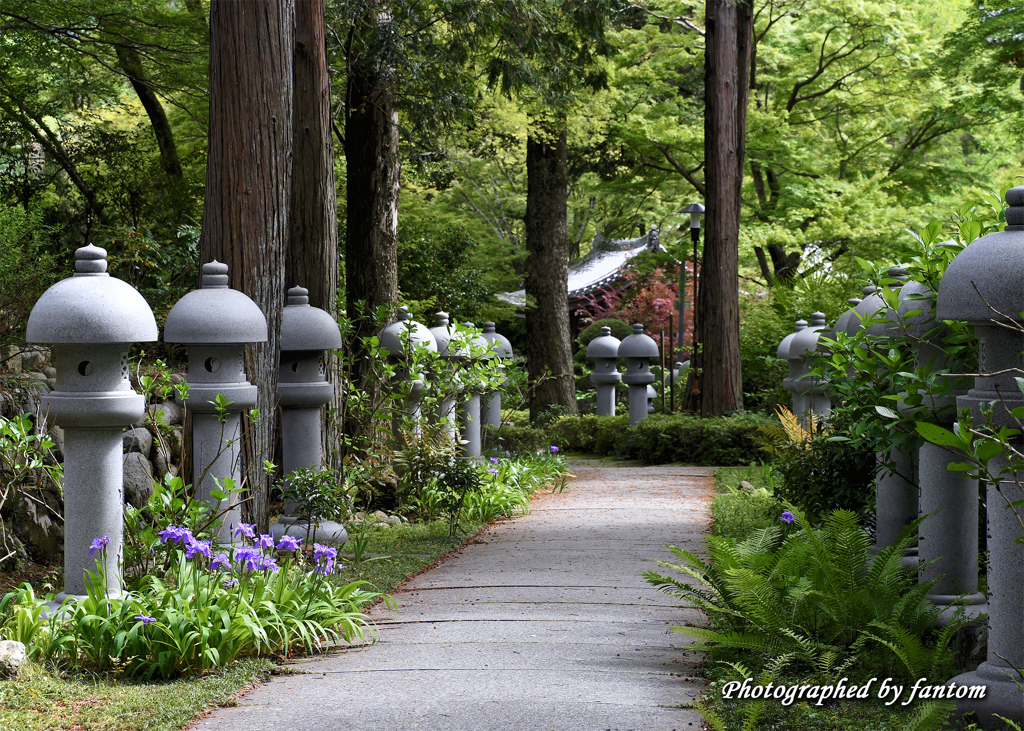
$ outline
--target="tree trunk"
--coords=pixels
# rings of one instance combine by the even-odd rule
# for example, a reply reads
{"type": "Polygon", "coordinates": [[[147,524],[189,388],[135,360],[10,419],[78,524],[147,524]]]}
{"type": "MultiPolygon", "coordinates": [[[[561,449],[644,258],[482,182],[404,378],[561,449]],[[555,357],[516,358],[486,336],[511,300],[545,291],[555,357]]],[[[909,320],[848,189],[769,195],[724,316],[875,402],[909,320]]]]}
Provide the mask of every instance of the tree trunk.
{"type": "Polygon", "coordinates": [[[716,416],[743,408],[739,328],[738,281],[738,243],[744,163],[745,133],[752,34],[752,8],[750,0],[709,0],[706,7],[705,106],[705,141],[706,229],[700,289],[699,327],[702,346],[701,412],[703,416],[716,416]]]}
{"type": "MultiPolygon", "coordinates": [[[[398,116],[394,90],[387,86],[389,71],[394,65],[390,58],[381,58],[371,39],[377,28],[391,24],[391,16],[385,7],[378,8],[367,12],[354,32],[348,49],[348,76],[346,94],[345,154],[347,166],[345,266],[347,314],[353,325],[355,338],[350,386],[367,395],[369,403],[377,403],[380,385],[371,373],[371,365],[360,344],[360,339],[376,335],[379,327],[373,316],[378,307],[386,307],[392,315],[398,298],[397,233],[400,175],[398,116]]],[[[371,424],[357,418],[348,418],[345,425],[346,435],[357,440],[371,424]]]]}
{"type": "MultiPolygon", "coordinates": [[[[287,251],[285,287],[302,286],[309,290],[310,304],[336,316],[339,275],[337,208],[331,126],[330,83],[326,58],[324,0],[296,0],[295,17],[293,128],[293,160],[291,186],[290,237],[287,251]]],[[[340,381],[336,366],[329,370],[329,379],[336,385],[334,401],[325,408],[329,412],[340,408],[340,381]]],[[[322,432],[324,451],[329,458],[338,453],[333,438],[337,435],[335,430],[326,428],[322,432]]]]}
{"type": "Polygon", "coordinates": [[[525,217],[526,267],[525,292],[530,303],[526,313],[527,367],[531,383],[529,404],[531,421],[551,406],[562,406],[569,415],[577,413],[567,297],[568,242],[567,229],[567,135],[564,117],[553,123],[533,122],[527,141],[527,197],[525,217]]]}
{"type": "Polygon", "coordinates": [[[177,180],[182,180],[183,174],[172,129],[164,109],[155,92],[154,85],[145,74],[140,55],[134,46],[121,45],[116,47],[118,66],[124,73],[135,91],[147,114],[157,142],[163,168],[168,175],[177,180]]]}
{"type": "Polygon", "coordinates": [[[268,520],[269,479],[261,463],[272,458],[275,435],[275,412],[279,359],[278,344],[284,295],[285,251],[288,233],[292,132],[292,37],[294,26],[294,7],[291,0],[213,0],[210,9],[210,113],[208,159],[200,253],[202,264],[216,258],[229,266],[230,286],[248,295],[268,317],[268,341],[247,349],[246,371],[258,388],[257,408],[262,418],[248,425],[243,468],[251,501],[247,503],[251,519],[265,531],[268,520]]]}

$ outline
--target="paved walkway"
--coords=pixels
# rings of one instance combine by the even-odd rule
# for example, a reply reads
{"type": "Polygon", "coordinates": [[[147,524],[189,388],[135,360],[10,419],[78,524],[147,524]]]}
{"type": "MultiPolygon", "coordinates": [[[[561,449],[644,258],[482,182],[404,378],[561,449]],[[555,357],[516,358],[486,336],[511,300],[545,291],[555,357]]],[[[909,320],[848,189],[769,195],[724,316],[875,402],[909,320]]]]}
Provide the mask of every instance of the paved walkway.
{"type": "Polygon", "coordinates": [[[687,639],[666,627],[699,619],[695,610],[682,610],[639,576],[670,556],[662,546],[667,543],[702,551],[712,492],[711,469],[673,465],[639,468],[610,467],[601,462],[577,462],[571,466],[577,477],[564,493],[537,496],[529,515],[494,526],[440,566],[413,579],[396,596],[398,613],[374,609],[380,640],[371,646],[301,663],[308,674],[280,677],[241,698],[238,706],[219,709],[192,727],[202,731],[405,731],[680,731],[701,728],[701,716],[685,707],[703,685],[690,677],[699,654],[686,649],[687,639]]]}

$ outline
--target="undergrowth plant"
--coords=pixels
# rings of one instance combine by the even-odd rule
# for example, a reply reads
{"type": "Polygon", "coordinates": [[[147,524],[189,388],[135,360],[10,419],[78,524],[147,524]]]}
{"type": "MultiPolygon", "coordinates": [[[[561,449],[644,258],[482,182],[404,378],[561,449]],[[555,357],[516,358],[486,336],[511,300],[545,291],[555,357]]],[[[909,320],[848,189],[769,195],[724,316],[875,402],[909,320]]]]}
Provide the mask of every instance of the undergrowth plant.
{"type": "MultiPolygon", "coordinates": [[[[235,534],[253,542],[222,549],[191,535],[187,529],[172,525],[162,532],[161,540],[173,548],[173,566],[163,578],[147,574],[136,590],[109,593],[100,560],[96,573],[88,572],[87,597],[67,599],[56,611],[43,606],[54,597],[37,598],[28,584],[0,599],[0,637],[25,643],[30,657],[64,667],[150,678],[171,678],[222,667],[245,655],[288,655],[296,651],[319,651],[330,641],[363,639],[368,628],[360,609],[379,595],[362,590],[360,581],[337,587],[330,578],[339,568],[336,549],[315,544],[309,557],[298,540],[285,535],[276,543],[271,535],[256,535],[252,526],[240,523],[235,534]]],[[[99,552],[101,559],[110,539],[97,537],[89,554],[99,552]]]]}
{"type": "Polygon", "coordinates": [[[649,583],[710,615],[711,629],[684,627],[672,628],[700,639],[704,648],[731,648],[752,653],[762,664],[793,665],[820,671],[855,664],[895,677],[935,676],[949,660],[946,646],[962,621],[957,618],[931,639],[926,639],[939,610],[925,598],[935,582],[917,583],[915,573],[906,574],[899,557],[914,538],[908,530],[898,542],[871,556],[870,539],[859,525],[855,512],[836,510],[818,527],[812,527],[796,507],[782,513],[782,524],[759,530],[740,542],[716,536],[708,537],[709,562],[679,547],[669,547],[680,563],[660,563],[700,582],[695,584],[651,571],[644,575],[649,583]]]}

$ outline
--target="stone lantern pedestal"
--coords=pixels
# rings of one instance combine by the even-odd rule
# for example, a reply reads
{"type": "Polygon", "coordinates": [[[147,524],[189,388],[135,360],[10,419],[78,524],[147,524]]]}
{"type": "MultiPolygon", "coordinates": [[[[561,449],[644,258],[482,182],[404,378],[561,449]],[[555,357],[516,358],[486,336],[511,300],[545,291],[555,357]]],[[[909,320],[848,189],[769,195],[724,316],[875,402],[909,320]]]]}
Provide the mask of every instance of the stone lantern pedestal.
{"type": "Polygon", "coordinates": [[[233,543],[232,527],[240,522],[242,517],[237,493],[219,501],[211,493],[223,489],[226,479],[241,485],[241,413],[255,407],[258,389],[248,382],[244,369],[244,356],[246,344],[267,341],[267,324],[264,314],[252,300],[242,293],[228,288],[228,265],[214,261],[202,266],[201,288],[188,293],[177,302],[167,315],[164,331],[165,342],[187,344],[188,363],[186,408],[192,413],[192,485],[197,497],[222,516],[215,540],[223,544],[233,543]],[[216,404],[218,395],[227,403],[222,411],[216,404]]]}
{"type": "Polygon", "coordinates": [[[141,295],[130,285],[107,274],[106,250],[90,245],[76,250],[75,275],[52,286],[40,297],[28,318],[26,339],[32,343],[51,343],[56,365],[56,388],[40,403],[48,418],[64,429],[64,497],[65,501],[64,590],[55,605],[68,596],[84,596],[87,592],[86,571],[95,571],[100,558],[108,591],[116,593],[121,589],[121,563],[123,532],[123,502],[122,429],[144,417],[144,398],[131,390],[128,357],[130,343],[156,341],[158,334],[153,313],[141,295]],[[95,539],[109,538],[104,550],[88,555],[95,539]]]}
{"type": "Polygon", "coordinates": [[[595,361],[594,369],[590,380],[595,384],[597,392],[596,409],[598,416],[614,416],[616,411],[615,395],[616,385],[623,379],[617,368],[618,351],[621,341],[611,335],[611,328],[606,326],[601,328],[600,335],[589,343],[586,354],[587,358],[595,361]]]}
{"type": "MultiPolygon", "coordinates": [[[[513,356],[513,351],[510,341],[502,335],[496,332],[494,322],[485,322],[481,337],[489,343],[493,352],[500,361],[505,361],[513,356]]],[[[501,424],[501,391],[495,391],[481,396],[481,422],[498,428],[501,424]]],[[[502,379],[503,384],[508,379],[502,379]]]]}
{"type": "MultiPolygon", "coordinates": [[[[321,408],[332,400],[335,388],[327,379],[327,351],[342,348],[342,341],[338,325],[326,311],[309,306],[308,291],[300,286],[288,290],[287,305],[283,308],[280,343],[281,355],[278,388],[278,398],[281,409],[282,469],[286,476],[300,469],[320,470],[323,464],[321,408]]],[[[348,541],[348,536],[342,525],[326,516],[300,514],[298,503],[286,499],[282,519],[269,527],[275,538],[287,534],[317,542],[341,545],[348,541]]]]}
{"type": "Polygon", "coordinates": [[[656,378],[650,370],[650,359],[658,357],[659,353],[656,342],[644,333],[642,324],[634,324],[633,333],[622,340],[617,353],[618,357],[626,359],[626,371],[622,376],[622,381],[629,386],[629,404],[630,426],[633,427],[648,416],[648,387],[656,378]]]}
{"type": "MultiPolygon", "coordinates": [[[[1021,429],[1020,421],[1012,416],[1011,410],[1024,404],[1024,399],[1016,383],[1024,342],[1020,312],[1024,309],[1024,198],[1024,186],[1007,191],[1006,229],[977,239],[956,256],[944,275],[938,291],[936,317],[941,320],[963,320],[973,325],[979,341],[978,372],[973,388],[956,400],[959,409],[969,408],[976,428],[988,422],[982,411],[991,408],[992,425],[1021,429]]],[[[988,571],[988,659],[974,671],[957,676],[952,680],[959,685],[987,685],[985,699],[957,701],[958,712],[976,712],[982,728],[1003,728],[996,715],[1024,724],[1024,701],[1016,668],[1024,668],[1024,544],[1016,543],[1023,533],[1016,514],[1006,503],[1024,498],[1018,485],[1024,482],[1024,471],[987,487],[988,571]]],[[[999,456],[988,465],[991,473],[998,475],[1006,463],[999,456]]]]}

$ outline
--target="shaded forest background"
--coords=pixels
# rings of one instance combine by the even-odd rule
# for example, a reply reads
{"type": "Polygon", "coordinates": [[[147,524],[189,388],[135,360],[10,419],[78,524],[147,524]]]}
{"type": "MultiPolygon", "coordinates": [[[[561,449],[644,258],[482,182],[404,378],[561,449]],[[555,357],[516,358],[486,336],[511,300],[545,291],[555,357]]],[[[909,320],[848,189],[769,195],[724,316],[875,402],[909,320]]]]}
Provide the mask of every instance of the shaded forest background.
{"type": "MultiPolygon", "coordinates": [[[[343,2],[327,0],[325,34],[330,75],[339,240],[346,238],[348,177],[344,152],[348,81],[358,55],[388,60],[374,68],[397,106],[401,166],[398,239],[399,296],[418,314],[444,309],[464,321],[500,320],[513,338],[522,337],[522,322],[494,294],[523,286],[527,136],[538,124],[565,124],[568,188],[567,248],[571,259],[585,254],[595,232],[626,239],[657,225],[670,254],[685,255],[690,247],[684,206],[703,199],[703,4],[679,2],[585,3],[590,20],[556,3],[417,0],[343,2]],[[361,47],[353,42],[368,11],[383,19],[361,47]],[[589,21],[603,26],[598,43],[587,34],[589,21]]],[[[820,308],[831,318],[858,289],[856,259],[897,258],[912,242],[904,229],[917,229],[974,195],[1014,183],[1020,174],[1024,12],[1009,3],[937,3],[924,0],[755,1],[740,252],[742,288],[752,294],[787,289],[763,336],[769,342],[786,322],[820,308]]],[[[201,0],[63,0],[0,0],[0,262],[3,332],[10,341],[38,293],[67,269],[75,248],[88,241],[109,249],[113,272],[139,288],[160,316],[195,282],[207,156],[209,5],[201,0]]],[[[758,310],[759,301],[742,299],[745,314],[758,310]]],[[[342,250],[339,281],[344,290],[346,265],[342,250]]]]}

